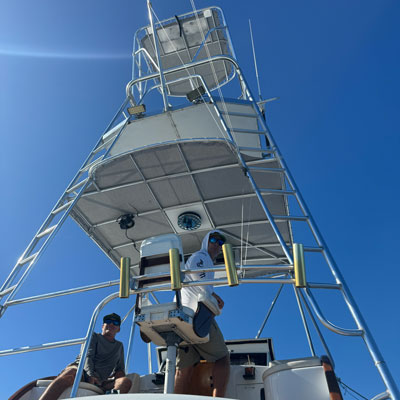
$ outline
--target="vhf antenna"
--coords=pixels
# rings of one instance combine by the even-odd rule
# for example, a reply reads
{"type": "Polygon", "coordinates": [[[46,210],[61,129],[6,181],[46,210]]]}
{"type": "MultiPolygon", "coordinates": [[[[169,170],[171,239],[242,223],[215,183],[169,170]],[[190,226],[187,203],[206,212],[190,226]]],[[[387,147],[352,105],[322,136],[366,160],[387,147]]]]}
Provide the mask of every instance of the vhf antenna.
{"type": "Polygon", "coordinates": [[[256,76],[258,89],[259,101],[262,101],[262,97],[261,92],[259,78],[257,65],[256,56],[254,44],[252,29],[251,21],[249,18],[249,25],[251,40],[253,55],[256,76]]]}

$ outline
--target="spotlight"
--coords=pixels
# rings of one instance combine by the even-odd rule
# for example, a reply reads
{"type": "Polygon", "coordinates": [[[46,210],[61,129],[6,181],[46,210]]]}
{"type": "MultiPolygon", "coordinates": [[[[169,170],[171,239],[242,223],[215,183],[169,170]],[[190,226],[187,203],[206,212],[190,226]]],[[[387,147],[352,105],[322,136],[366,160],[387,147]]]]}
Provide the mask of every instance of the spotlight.
{"type": "Polygon", "coordinates": [[[194,103],[200,101],[202,96],[205,94],[205,90],[203,86],[199,86],[199,87],[186,94],[187,99],[191,102],[194,103]]]}
{"type": "Polygon", "coordinates": [[[146,110],[146,108],[144,104],[140,104],[142,105],[138,105],[131,107],[130,106],[127,110],[130,115],[133,115],[137,117],[142,117],[146,110]]]}

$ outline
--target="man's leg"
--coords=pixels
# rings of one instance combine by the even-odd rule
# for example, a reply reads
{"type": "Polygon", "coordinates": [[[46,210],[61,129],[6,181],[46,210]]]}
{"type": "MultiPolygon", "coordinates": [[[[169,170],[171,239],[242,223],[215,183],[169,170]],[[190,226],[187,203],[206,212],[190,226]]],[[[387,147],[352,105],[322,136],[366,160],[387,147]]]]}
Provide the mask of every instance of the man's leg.
{"type": "Polygon", "coordinates": [[[67,368],[56,378],[55,378],[47,388],[39,400],[56,400],[60,397],[64,390],[73,385],[76,374],[77,368],[67,368]]]}
{"type": "Polygon", "coordinates": [[[181,369],[177,369],[176,371],[175,378],[175,382],[174,393],[177,394],[188,394],[189,392],[191,381],[193,374],[194,368],[193,366],[189,366],[181,369]]]}
{"type": "Polygon", "coordinates": [[[126,377],[120,377],[122,378],[118,378],[115,380],[114,389],[121,391],[119,392],[121,393],[128,393],[131,387],[132,383],[130,379],[126,377]]]}
{"type": "Polygon", "coordinates": [[[213,397],[224,397],[225,395],[227,384],[229,379],[230,371],[230,360],[229,355],[218,360],[214,363],[213,370],[213,397]]]}

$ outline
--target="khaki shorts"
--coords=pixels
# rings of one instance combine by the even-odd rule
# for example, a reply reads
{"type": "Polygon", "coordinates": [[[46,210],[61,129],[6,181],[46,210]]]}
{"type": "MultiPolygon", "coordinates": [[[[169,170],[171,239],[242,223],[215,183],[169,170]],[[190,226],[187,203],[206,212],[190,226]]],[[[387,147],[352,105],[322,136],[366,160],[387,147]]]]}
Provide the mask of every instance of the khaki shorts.
{"type": "Polygon", "coordinates": [[[176,364],[177,369],[181,369],[196,365],[202,358],[209,362],[214,362],[230,354],[224,340],[223,336],[215,320],[213,320],[210,327],[210,339],[207,343],[200,344],[183,346],[178,348],[176,364]]]}

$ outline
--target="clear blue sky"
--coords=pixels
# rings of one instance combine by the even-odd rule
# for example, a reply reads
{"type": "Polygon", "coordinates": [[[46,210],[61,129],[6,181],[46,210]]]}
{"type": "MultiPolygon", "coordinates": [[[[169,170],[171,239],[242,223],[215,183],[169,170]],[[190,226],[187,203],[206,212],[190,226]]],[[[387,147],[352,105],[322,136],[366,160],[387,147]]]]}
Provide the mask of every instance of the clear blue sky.
{"type": "MultiPolygon", "coordinates": [[[[400,219],[395,207],[399,197],[398,174],[399,125],[398,118],[400,84],[399,71],[400,2],[393,0],[361,0],[326,2],[315,0],[259,1],[195,0],[197,8],[215,4],[224,10],[239,61],[255,93],[256,89],[247,19],[252,19],[263,98],[279,96],[267,109],[268,123],[299,186],[362,311],[395,378],[399,377],[399,289],[400,273],[397,253],[400,246],[398,230],[400,219]]],[[[145,0],[76,0],[62,1],[1,0],[0,5],[0,37],[1,205],[1,254],[0,281],[4,279],[124,99],[125,84],[130,80],[132,37],[137,28],[147,24],[145,0]]],[[[61,299],[9,309],[0,321],[0,340],[2,349],[84,336],[91,311],[100,299],[113,290],[106,290],[94,296],[77,295],[67,307],[61,299]]],[[[25,296],[119,278],[118,271],[73,224],[69,223],[40,262],[20,295],[25,296]]],[[[0,358],[1,381],[0,399],[7,398],[22,385],[34,379],[58,373],[79,352],[77,347],[0,358]]],[[[226,338],[254,337],[277,288],[269,287],[256,299],[249,288],[220,289],[227,306],[219,320],[226,338]],[[239,315],[249,315],[249,307],[262,313],[244,323],[239,322],[239,315]]],[[[328,333],[328,342],[339,347],[336,353],[337,374],[368,398],[384,390],[358,339],[339,339],[328,333]],[[352,382],[346,377],[355,369],[356,377],[352,382]]],[[[277,313],[264,333],[274,339],[277,359],[309,355],[302,333],[296,341],[289,334],[291,315],[277,313]],[[287,331],[278,333],[281,326],[287,331]]],[[[153,5],[160,19],[191,10],[190,1],[153,0],[153,5]]],[[[144,347],[138,339],[132,370],[143,373],[147,370],[144,347]]],[[[121,301],[105,309],[124,313],[131,305],[121,301]]],[[[329,311],[337,315],[335,299],[326,300],[329,311]]],[[[336,315],[338,325],[349,320],[336,315]]],[[[126,327],[119,337],[124,340],[128,334],[126,327]]],[[[288,290],[283,300],[289,302],[291,294],[288,290]]]]}

